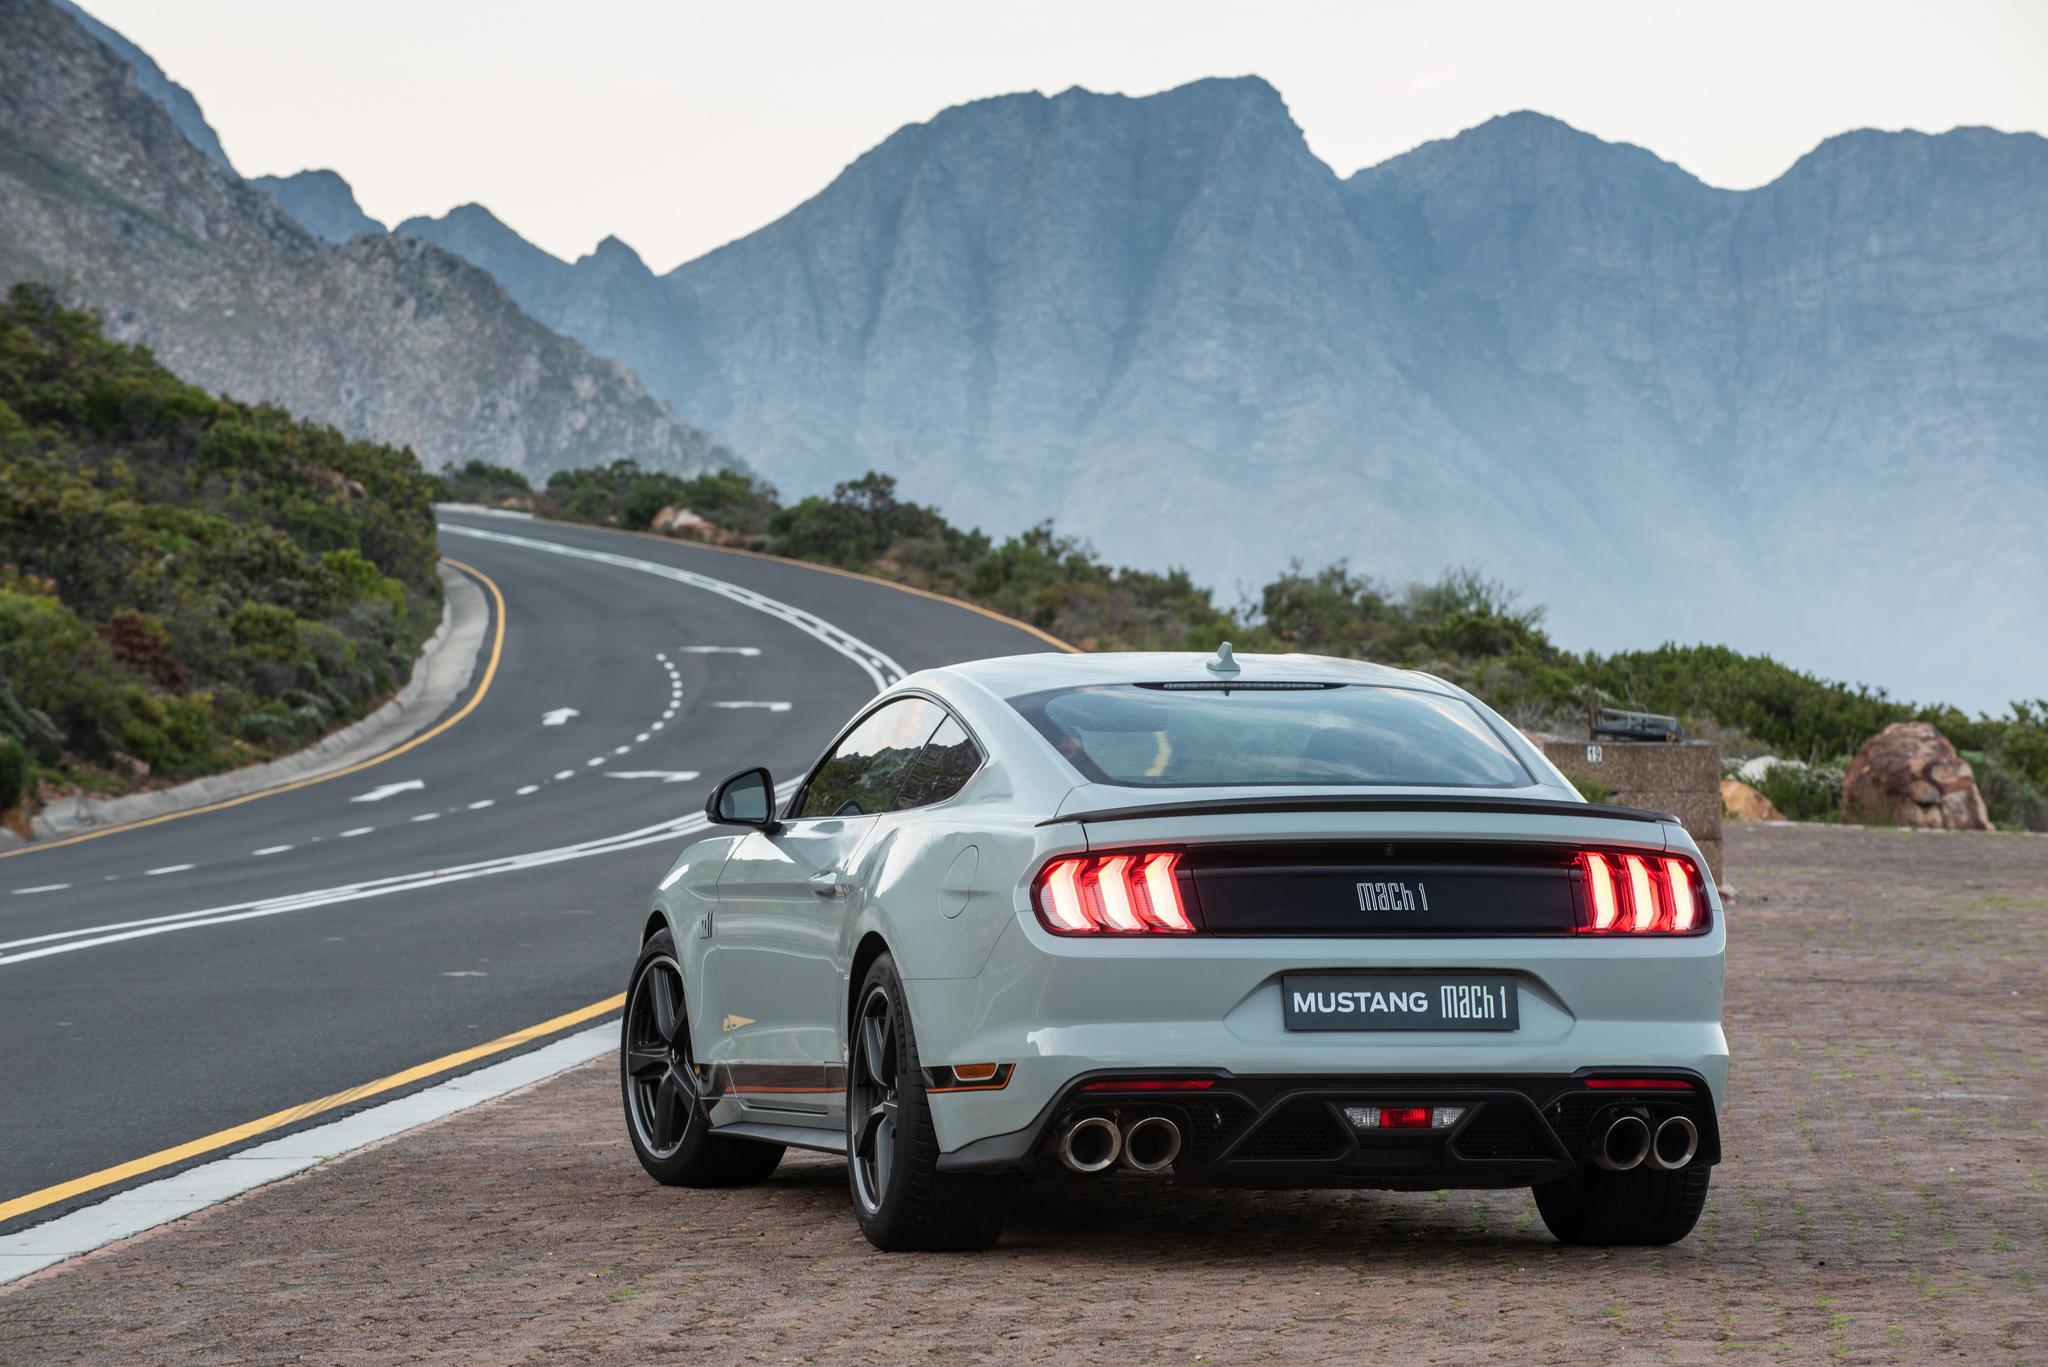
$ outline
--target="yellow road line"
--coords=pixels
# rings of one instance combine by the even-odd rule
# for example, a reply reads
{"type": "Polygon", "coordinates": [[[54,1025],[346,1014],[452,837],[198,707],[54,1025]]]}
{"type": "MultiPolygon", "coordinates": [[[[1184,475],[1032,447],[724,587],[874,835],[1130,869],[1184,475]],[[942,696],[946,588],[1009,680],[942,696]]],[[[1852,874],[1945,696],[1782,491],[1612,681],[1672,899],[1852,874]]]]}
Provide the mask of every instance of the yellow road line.
{"type": "Polygon", "coordinates": [[[292,791],[356,773],[391,760],[440,735],[471,713],[489,691],[501,658],[505,629],[505,602],[499,587],[484,573],[467,564],[444,556],[447,563],[483,583],[495,603],[496,624],[489,659],[481,682],[467,702],[451,716],[421,734],[378,755],[348,767],[196,807],[131,821],[51,840],[35,842],[0,853],[0,859],[26,855],[235,806],[292,791]]]}
{"type": "Polygon", "coordinates": [[[735,547],[726,547],[668,537],[652,532],[611,528],[535,516],[528,520],[536,523],[574,529],[646,538],[674,546],[761,559],[870,583],[959,607],[1023,631],[1065,653],[1083,653],[1080,649],[1031,624],[992,609],[943,593],[844,568],[735,547]]]}
{"type": "Polygon", "coordinates": [[[622,993],[484,1043],[425,1062],[392,1075],[311,1101],[169,1148],[0,1203],[0,1222],[202,1155],[354,1102],[389,1091],[518,1046],[623,1007],[626,994],[622,993]]]}

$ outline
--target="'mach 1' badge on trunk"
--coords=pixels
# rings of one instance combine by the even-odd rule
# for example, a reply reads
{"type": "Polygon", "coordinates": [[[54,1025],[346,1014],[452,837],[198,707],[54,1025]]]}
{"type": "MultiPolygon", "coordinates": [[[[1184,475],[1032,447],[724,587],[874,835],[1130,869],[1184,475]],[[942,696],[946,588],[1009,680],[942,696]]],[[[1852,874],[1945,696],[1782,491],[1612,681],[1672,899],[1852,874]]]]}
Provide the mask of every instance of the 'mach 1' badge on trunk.
{"type": "Polygon", "coordinates": [[[1429,908],[1426,886],[1419,880],[1412,884],[1401,881],[1362,881],[1355,884],[1360,911],[1412,912],[1418,910],[1427,912],[1429,908]]]}

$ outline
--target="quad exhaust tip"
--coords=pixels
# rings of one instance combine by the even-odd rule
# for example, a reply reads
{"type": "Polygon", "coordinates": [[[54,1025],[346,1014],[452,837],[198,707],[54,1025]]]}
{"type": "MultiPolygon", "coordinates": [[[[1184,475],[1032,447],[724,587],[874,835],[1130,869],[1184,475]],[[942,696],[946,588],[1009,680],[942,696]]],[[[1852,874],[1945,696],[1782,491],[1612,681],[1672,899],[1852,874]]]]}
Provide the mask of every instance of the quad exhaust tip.
{"type": "Polygon", "coordinates": [[[1595,1153],[1595,1159],[1599,1166],[1610,1171],[1629,1171],[1640,1165],[1653,1151],[1653,1136],[1649,1124],[1642,1116],[1625,1113],[1611,1122],[1600,1138],[1595,1153]]]}
{"type": "Polygon", "coordinates": [[[1076,1173],[1087,1174],[1100,1172],[1114,1165],[1123,1149],[1123,1138],[1115,1123],[1103,1116],[1090,1116],[1074,1122],[1062,1133],[1058,1146],[1058,1154],[1063,1164],[1076,1173]]]}
{"type": "Polygon", "coordinates": [[[1658,1126],[1647,1157],[1653,1166],[1663,1171],[1676,1171],[1689,1165],[1698,1152],[1699,1137],[1697,1127],[1689,1118],[1681,1115],[1669,1117],[1658,1126]]]}
{"type": "Polygon", "coordinates": [[[1141,1118],[1129,1124],[1122,1133],[1123,1160],[1126,1166],[1138,1172],[1155,1173],[1170,1168],[1181,1150],[1182,1141],[1179,1127],[1171,1119],[1156,1115],[1141,1118]]]}

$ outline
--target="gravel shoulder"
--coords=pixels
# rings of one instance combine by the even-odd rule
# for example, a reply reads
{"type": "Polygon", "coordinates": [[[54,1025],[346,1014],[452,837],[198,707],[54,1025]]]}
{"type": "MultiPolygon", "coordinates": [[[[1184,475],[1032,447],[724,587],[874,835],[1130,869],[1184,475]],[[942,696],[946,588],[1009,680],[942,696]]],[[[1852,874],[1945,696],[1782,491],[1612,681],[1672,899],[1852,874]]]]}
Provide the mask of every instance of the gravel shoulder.
{"type": "Polygon", "coordinates": [[[1138,1182],[1035,1186],[992,1254],[886,1257],[862,1241],[847,1211],[842,1164],[794,1154],[765,1186],[721,1193],[664,1190],[644,1179],[620,1135],[610,1058],[0,1290],[0,1362],[660,1359],[706,1362],[1186,1362],[1715,1360],[2038,1360],[2048,1330],[2048,1011],[2040,1003],[2048,945],[2048,838],[1731,825],[1729,1031],[1737,1060],[1722,1165],[1701,1228],[1680,1246],[1650,1251],[1569,1251],[1547,1237],[1526,1193],[1168,1193],[1138,1182]]]}

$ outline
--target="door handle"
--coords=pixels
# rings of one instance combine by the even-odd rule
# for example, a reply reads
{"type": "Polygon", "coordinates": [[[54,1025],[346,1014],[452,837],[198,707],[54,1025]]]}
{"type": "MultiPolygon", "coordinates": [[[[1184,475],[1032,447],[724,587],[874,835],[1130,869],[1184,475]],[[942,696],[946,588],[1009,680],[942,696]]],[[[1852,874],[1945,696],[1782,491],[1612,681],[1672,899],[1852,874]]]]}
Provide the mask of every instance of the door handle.
{"type": "Polygon", "coordinates": [[[837,869],[828,869],[812,875],[808,880],[812,889],[818,896],[835,899],[845,897],[853,891],[853,886],[847,874],[837,869]]]}

